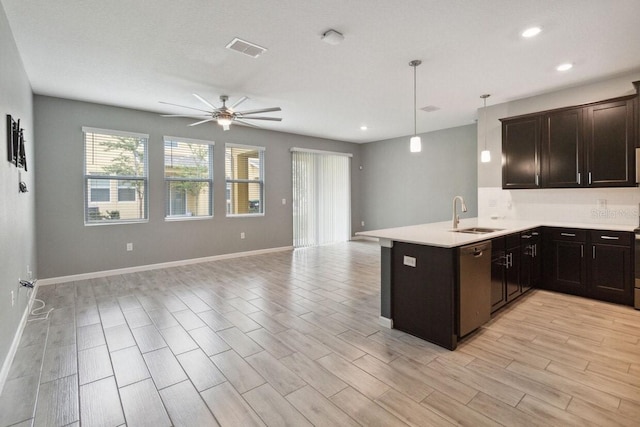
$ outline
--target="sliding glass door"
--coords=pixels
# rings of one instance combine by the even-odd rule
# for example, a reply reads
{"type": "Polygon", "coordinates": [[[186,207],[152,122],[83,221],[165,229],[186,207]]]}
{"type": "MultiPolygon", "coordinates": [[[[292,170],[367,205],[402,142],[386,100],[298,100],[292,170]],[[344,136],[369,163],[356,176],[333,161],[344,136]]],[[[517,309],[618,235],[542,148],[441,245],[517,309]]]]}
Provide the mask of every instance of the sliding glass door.
{"type": "Polygon", "coordinates": [[[350,154],[324,152],[312,150],[305,150],[294,148],[292,152],[293,192],[293,228],[294,247],[300,247],[313,246],[349,240],[351,232],[350,223],[350,187],[350,154]]]}

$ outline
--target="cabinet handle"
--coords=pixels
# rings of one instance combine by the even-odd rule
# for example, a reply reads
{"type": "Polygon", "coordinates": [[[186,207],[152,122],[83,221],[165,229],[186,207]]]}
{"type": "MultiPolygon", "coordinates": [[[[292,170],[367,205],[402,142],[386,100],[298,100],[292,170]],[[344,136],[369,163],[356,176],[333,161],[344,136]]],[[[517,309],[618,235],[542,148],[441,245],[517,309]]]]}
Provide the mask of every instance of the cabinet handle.
{"type": "Polygon", "coordinates": [[[574,233],[561,233],[561,236],[570,237],[576,237],[576,234],[574,233]]]}
{"type": "Polygon", "coordinates": [[[531,232],[532,236],[537,236],[540,234],[537,232],[532,232],[532,234],[531,232]]]}
{"type": "Polygon", "coordinates": [[[593,173],[589,172],[588,177],[588,183],[591,184],[592,184],[592,174],[593,173]]]}
{"type": "Polygon", "coordinates": [[[539,176],[537,173],[535,176],[535,185],[538,186],[539,186],[539,176]]]}
{"type": "Polygon", "coordinates": [[[600,238],[606,240],[619,240],[619,237],[613,236],[601,235],[600,238]]]}
{"type": "Polygon", "coordinates": [[[533,236],[529,235],[522,235],[521,238],[525,239],[529,239],[533,236]]]}
{"type": "Polygon", "coordinates": [[[592,258],[595,259],[596,257],[596,246],[592,246],[592,258]]]}
{"type": "Polygon", "coordinates": [[[584,245],[581,244],[580,246],[581,248],[581,258],[584,258],[584,245]]]}
{"type": "Polygon", "coordinates": [[[534,257],[534,258],[537,257],[537,243],[533,245],[534,257]]]}
{"type": "Polygon", "coordinates": [[[582,173],[578,172],[577,177],[577,184],[580,185],[581,185],[581,174],[582,173]]]}

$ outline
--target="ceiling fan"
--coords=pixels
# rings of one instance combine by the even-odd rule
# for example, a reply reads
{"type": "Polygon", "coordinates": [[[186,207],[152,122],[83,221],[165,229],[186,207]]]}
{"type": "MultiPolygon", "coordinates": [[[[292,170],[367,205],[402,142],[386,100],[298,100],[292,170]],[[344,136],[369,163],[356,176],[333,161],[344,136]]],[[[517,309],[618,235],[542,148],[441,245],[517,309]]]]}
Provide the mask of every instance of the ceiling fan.
{"type": "Polygon", "coordinates": [[[207,110],[160,101],[160,103],[186,108],[193,110],[200,111],[200,114],[166,114],[161,117],[201,117],[205,119],[191,124],[188,126],[195,126],[207,122],[216,121],[225,131],[229,129],[232,122],[236,122],[255,127],[260,127],[245,120],[258,120],[281,121],[282,118],[262,116],[254,116],[254,114],[281,111],[281,107],[275,107],[241,111],[236,111],[237,107],[248,99],[245,95],[229,107],[225,106],[229,98],[227,95],[221,95],[219,100],[223,103],[221,107],[217,107],[196,93],[192,94],[212,110],[207,110]]]}

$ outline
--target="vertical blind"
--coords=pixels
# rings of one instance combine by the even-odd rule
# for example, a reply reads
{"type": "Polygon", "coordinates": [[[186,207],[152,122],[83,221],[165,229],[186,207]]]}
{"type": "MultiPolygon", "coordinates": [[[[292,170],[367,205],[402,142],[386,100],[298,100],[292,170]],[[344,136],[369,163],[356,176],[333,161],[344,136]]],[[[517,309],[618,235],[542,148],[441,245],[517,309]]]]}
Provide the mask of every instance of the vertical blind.
{"type": "Polygon", "coordinates": [[[302,247],[313,246],[349,240],[350,236],[350,155],[338,153],[330,153],[292,149],[293,199],[293,225],[294,247],[302,247]]]}

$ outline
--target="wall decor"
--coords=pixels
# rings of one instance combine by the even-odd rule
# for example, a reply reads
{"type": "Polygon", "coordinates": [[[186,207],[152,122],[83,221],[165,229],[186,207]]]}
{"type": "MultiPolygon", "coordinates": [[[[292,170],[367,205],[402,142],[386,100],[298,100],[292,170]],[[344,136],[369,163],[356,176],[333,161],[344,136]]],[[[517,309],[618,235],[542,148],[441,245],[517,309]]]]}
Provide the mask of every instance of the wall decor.
{"type": "Polygon", "coordinates": [[[20,128],[20,120],[15,121],[11,115],[7,114],[7,120],[6,124],[7,130],[7,145],[8,161],[16,166],[16,167],[23,168],[27,171],[26,153],[25,152],[24,129],[20,128]]]}

